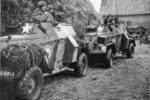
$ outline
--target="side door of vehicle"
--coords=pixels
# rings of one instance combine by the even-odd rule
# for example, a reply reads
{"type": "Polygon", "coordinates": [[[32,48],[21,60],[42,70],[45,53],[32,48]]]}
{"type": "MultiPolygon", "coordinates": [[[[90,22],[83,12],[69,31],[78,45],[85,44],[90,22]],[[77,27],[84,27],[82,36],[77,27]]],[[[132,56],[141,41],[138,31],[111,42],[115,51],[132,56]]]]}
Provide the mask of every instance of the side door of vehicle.
{"type": "Polygon", "coordinates": [[[63,57],[65,49],[65,39],[63,38],[58,38],[58,34],[57,36],[56,32],[50,23],[48,24],[49,23],[44,24],[43,22],[44,26],[48,29],[45,31],[47,31],[45,35],[44,33],[45,37],[45,40],[43,41],[46,41],[41,43],[41,44],[45,50],[46,51],[46,55],[45,57],[47,64],[49,68],[50,69],[54,70],[58,69],[62,67],[63,57]]]}
{"type": "Polygon", "coordinates": [[[120,51],[121,47],[122,35],[120,34],[116,36],[116,47],[117,51],[120,51]]]}

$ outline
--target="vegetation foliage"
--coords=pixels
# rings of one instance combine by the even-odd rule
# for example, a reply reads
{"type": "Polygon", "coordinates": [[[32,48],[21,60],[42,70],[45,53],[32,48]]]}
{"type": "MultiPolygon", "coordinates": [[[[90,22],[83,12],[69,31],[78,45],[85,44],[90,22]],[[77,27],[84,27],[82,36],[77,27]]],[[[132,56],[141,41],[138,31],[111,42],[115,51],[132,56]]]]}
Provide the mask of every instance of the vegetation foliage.
{"type": "MultiPolygon", "coordinates": [[[[66,22],[72,24],[74,28],[77,33],[77,34],[81,35],[86,32],[85,31],[86,26],[92,21],[97,20],[97,14],[92,5],[89,1],[90,0],[43,0],[47,2],[47,4],[51,4],[55,7],[56,11],[66,12],[69,11],[73,11],[73,14],[65,19],[66,22]]],[[[32,14],[35,9],[36,9],[37,5],[37,3],[41,0],[1,0],[2,9],[0,10],[2,11],[1,15],[2,21],[1,26],[4,27],[11,27],[18,26],[19,21],[20,22],[24,22],[28,21],[32,18],[32,14]]]]}

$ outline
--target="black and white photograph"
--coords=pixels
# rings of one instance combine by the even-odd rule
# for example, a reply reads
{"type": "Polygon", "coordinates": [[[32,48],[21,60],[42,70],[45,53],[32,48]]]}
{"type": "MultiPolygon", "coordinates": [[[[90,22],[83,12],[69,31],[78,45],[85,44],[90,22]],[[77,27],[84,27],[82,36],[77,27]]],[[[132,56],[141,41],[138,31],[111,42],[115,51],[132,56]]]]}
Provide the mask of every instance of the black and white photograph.
{"type": "Polygon", "coordinates": [[[150,0],[0,0],[0,100],[150,100],[150,0]]]}

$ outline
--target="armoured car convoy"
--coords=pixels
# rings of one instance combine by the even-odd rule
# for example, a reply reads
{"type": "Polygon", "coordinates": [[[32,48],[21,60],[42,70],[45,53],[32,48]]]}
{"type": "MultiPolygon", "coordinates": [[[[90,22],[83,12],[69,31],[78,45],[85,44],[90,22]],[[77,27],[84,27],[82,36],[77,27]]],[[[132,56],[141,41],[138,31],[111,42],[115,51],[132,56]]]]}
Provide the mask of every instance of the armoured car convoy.
{"type": "MultiPolygon", "coordinates": [[[[74,74],[78,77],[82,77],[86,75],[88,68],[88,61],[91,62],[96,63],[95,61],[104,63],[107,67],[111,67],[113,64],[113,56],[117,53],[121,53],[126,54],[128,58],[133,57],[135,44],[135,40],[126,33],[126,30],[119,33],[113,32],[114,33],[108,32],[100,32],[91,28],[87,28],[87,32],[82,40],[78,38],[72,26],[64,23],[61,23],[51,28],[50,32],[47,34],[42,31],[39,26],[34,23],[27,23],[23,28],[23,32],[28,33],[26,34],[12,35],[0,37],[0,41],[1,49],[0,47],[1,55],[0,77],[0,81],[3,81],[8,87],[9,85],[9,90],[10,94],[17,96],[19,98],[23,98],[31,100],[35,100],[39,99],[41,94],[44,81],[44,77],[45,73],[49,73],[51,75],[63,71],[67,69],[74,69],[74,74]],[[17,92],[13,92],[14,89],[17,92]],[[13,83],[14,84],[10,84],[10,82],[13,83]]],[[[47,25],[51,23],[41,23],[44,25],[47,25]]]]}

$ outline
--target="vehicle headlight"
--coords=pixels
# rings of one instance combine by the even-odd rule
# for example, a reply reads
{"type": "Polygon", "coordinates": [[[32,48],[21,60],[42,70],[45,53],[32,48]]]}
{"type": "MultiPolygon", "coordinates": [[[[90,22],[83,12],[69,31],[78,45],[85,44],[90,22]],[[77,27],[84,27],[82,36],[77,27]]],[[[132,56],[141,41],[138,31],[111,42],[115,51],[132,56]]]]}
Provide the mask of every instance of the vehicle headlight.
{"type": "Polygon", "coordinates": [[[105,53],[106,51],[106,46],[101,46],[101,50],[105,53]]]}
{"type": "Polygon", "coordinates": [[[90,41],[88,40],[84,40],[83,43],[88,43],[90,41]]]}
{"type": "Polygon", "coordinates": [[[89,43],[89,40],[86,40],[85,43],[89,43]]]}

